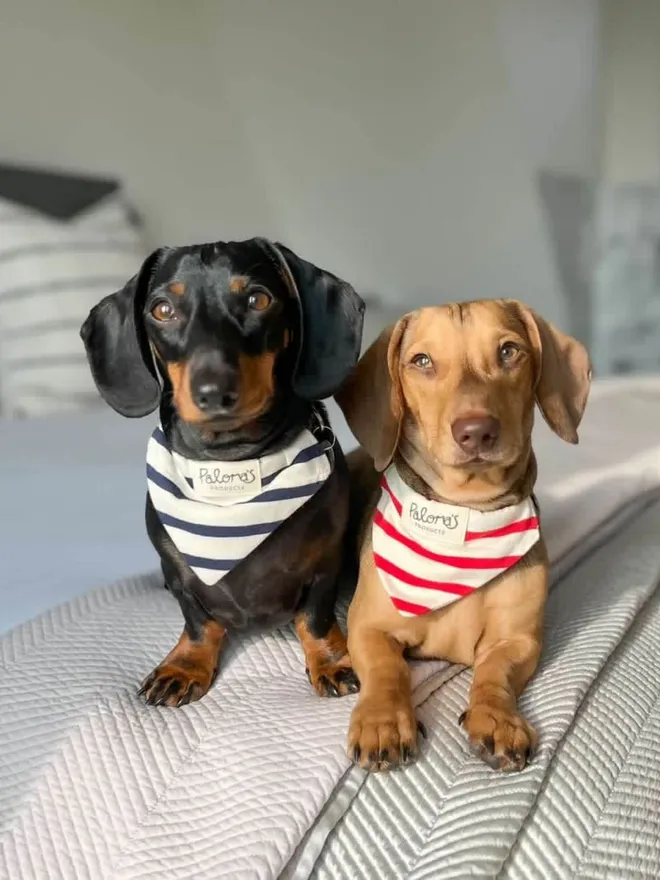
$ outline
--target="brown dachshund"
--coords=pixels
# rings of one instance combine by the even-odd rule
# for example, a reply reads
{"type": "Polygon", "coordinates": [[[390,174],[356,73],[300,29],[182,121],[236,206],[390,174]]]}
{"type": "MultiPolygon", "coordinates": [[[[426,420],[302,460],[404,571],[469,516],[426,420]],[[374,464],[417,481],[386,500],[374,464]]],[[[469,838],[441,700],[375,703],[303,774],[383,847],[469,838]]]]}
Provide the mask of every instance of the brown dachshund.
{"type": "Polygon", "coordinates": [[[577,431],[587,400],[591,378],[588,354],[578,341],[565,335],[523,305],[509,299],[444,305],[410,313],[386,330],[368,350],[336,398],[362,448],[351,456],[355,512],[361,521],[358,586],[348,614],[348,643],[353,666],[361,682],[360,699],[352,714],[348,740],[349,756],[367,770],[387,769],[413,760],[417,749],[417,724],[411,701],[410,672],[405,658],[441,658],[475,668],[469,704],[461,719],[473,748],[492,767],[503,770],[522,770],[536,745],[536,732],[518,712],[517,700],[536,668],[541,651],[544,608],[548,586],[548,562],[533,492],[537,468],[531,444],[535,402],[552,430],[566,442],[578,443],[577,431]]]}

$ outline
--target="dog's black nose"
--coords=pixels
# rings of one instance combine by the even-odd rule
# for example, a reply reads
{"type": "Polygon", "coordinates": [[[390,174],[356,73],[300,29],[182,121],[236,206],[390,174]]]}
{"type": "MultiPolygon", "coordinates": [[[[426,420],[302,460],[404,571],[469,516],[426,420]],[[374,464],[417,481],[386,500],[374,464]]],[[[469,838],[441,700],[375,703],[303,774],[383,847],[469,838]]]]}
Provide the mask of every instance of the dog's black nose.
{"type": "Polygon", "coordinates": [[[457,444],[467,453],[476,454],[492,450],[498,439],[500,431],[500,421],[490,416],[461,418],[452,423],[452,434],[457,444]]]}
{"type": "Polygon", "coordinates": [[[226,391],[216,382],[208,382],[198,388],[195,396],[197,405],[202,411],[213,410],[227,410],[232,408],[235,404],[238,398],[238,393],[234,391],[226,391]]]}
{"type": "Polygon", "coordinates": [[[228,366],[221,369],[203,370],[194,378],[192,392],[194,402],[201,411],[208,414],[217,413],[228,413],[234,408],[239,399],[237,372],[228,366]]]}

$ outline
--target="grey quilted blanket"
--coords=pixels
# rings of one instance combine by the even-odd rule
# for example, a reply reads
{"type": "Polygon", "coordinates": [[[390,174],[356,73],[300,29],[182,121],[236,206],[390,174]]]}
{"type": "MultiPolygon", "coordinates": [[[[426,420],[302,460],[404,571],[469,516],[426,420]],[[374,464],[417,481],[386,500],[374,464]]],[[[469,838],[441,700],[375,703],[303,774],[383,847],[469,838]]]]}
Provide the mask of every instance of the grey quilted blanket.
{"type": "Polygon", "coordinates": [[[290,875],[329,880],[387,878],[511,878],[517,880],[568,880],[572,878],[656,880],[660,875],[660,592],[660,504],[656,503],[556,585],[548,605],[546,647],[542,666],[523,696],[521,707],[541,732],[540,749],[533,763],[520,775],[497,776],[471,758],[455,720],[467,698],[470,675],[461,670],[417,710],[431,734],[422,760],[408,771],[367,777],[315,863],[319,840],[328,830],[320,819],[291,865],[290,875]]]}
{"type": "Polygon", "coordinates": [[[467,694],[468,674],[436,662],[416,665],[416,698],[430,735],[422,761],[405,773],[371,779],[349,768],[343,745],[353,698],[320,701],[306,684],[301,652],[290,629],[231,640],[217,684],[204,700],[180,710],[146,708],[135,696],[135,684],[173,644],[181,626],[179,609],[155,576],[123,581],[60,607],[0,638],[0,878],[50,878],[272,878],[282,874],[332,876],[492,876],[514,864],[512,846],[538,795],[552,758],[585,694],[654,588],[657,571],[650,559],[660,524],[657,508],[648,509],[632,532],[622,530],[620,516],[631,517],[660,487],[659,429],[660,387],[651,384],[637,397],[614,386],[594,401],[578,449],[565,449],[542,433],[537,444],[543,481],[539,494],[555,573],[571,571],[556,589],[549,612],[548,652],[541,672],[525,696],[527,710],[543,735],[539,757],[522,776],[502,778],[469,757],[455,721],[467,694]],[[607,535],[616,535],[611,546],[576,570],[575,563],[607,535]],[[624,444],[625,426],[634,422],[637,430],[624,444]]]}

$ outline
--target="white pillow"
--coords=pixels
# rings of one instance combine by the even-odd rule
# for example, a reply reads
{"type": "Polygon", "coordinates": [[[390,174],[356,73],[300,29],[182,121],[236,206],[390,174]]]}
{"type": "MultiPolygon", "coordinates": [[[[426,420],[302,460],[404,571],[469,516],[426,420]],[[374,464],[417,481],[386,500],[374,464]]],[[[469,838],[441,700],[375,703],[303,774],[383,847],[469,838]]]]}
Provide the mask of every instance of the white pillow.
{"type": "Polygon", "coordinates": [[[69,222],[57,222],[0,198],[0,410],[3,416],[24,417],[89,407],[99,401],[79,334],[80,326],[91,308],[104,296],[122,287],[138,270],[146,254],[140,235],[120,197],[113,196],[69,222]]]}

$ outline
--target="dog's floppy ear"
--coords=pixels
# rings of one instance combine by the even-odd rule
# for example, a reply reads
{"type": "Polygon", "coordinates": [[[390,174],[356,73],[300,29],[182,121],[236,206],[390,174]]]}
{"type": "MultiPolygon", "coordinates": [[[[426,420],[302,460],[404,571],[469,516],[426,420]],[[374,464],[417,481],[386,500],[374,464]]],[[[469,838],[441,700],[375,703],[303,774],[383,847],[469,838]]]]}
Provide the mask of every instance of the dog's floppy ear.
{"type": "Polygon", "coordinates": [[[298,257],[293,251],[279,243],[263,242],[274,252],[284,272],[290,274],[289,285],[300,302],[301,321],[298,359],[293,378],[293,387],[296,394],[304,399],[315,400],[329,397],[341,386],[357,362],[360,353],[365,304],[350,284],[298,257]]]}
{"type": "Polygon", "coordinates": [[[405,316],[395,324],[385,329],[363,355],[353,373],[336,395],[336,399],[354,435],[362,446],[373,457],[375,469],[383,472],[391,462],[398,444],[404,412],[404,404],[399,374],[401,341],[409,319],[405,316]]]}
{"type": "Polygon", "coordinates": [[[104,298],[91,310],[80,331],[96,386],[106,402],[119,413],[128,417],[141,417],[154,411],[160,400],[160,387],[143,322],[143,309],[151,275],[162,253],[158,249],[146,259],[138,274],[129,280],[123,289],[104,298]]]}
{"type": "Polygon", "coordinates": [[[577,431],[586,406],[592,375],[590,360],[586,348],[577,340],[563,333],[529,308],[518,304],[522,318],[525,324],[534,352],[536,364],[536,401],[548,425],[561,438],[567,442],[575,444],[579,441],[577,431]]]}

